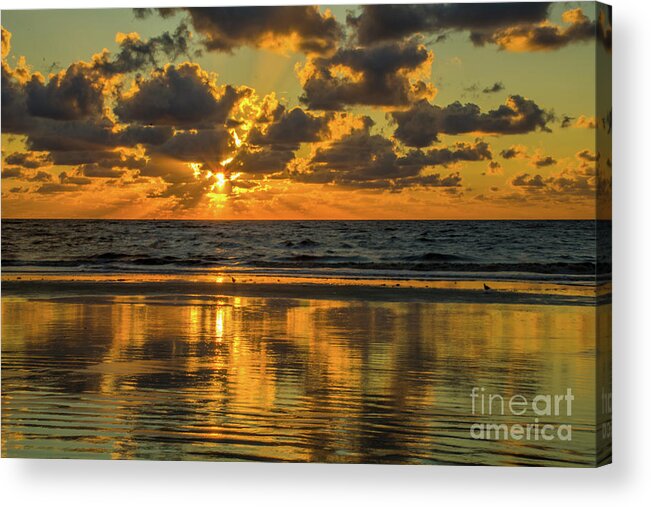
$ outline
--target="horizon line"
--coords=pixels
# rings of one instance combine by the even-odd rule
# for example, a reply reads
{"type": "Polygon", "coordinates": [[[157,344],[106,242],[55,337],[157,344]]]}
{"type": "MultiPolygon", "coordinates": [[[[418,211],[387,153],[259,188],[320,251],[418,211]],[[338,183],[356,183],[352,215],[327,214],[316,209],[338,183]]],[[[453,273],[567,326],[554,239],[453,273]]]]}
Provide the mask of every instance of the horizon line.
{"type": "Polygon", "coordinates": [[[173,221],[184,222],[208,222],[212,221],[217,222],[271,222],[275,221],[292,222],[325,222],[330,221],[365,222],[374,221],[378,222],[387,221],[397,222],[402,221],[406,222],[411,221],[454,221],[458,222],[469,221],[551,221],[612,221],[612,218],[601,218],[597,217],[589,218],[436,218],[432,219],[422,218],[393,218],[371,219],[337,219],[333,218],[315,219],[302,219],[298,218],[294,219],[285,219],[263,218],[258,219],[220,218],[94,218],[90,217],[82,218],[73,218],[31,217],[27,218],[23,217],[8,217],[6,218],[0,218],[0,222],[7,220],[26,220],[87,221],[161,221],[171,222],[173,221]]]}

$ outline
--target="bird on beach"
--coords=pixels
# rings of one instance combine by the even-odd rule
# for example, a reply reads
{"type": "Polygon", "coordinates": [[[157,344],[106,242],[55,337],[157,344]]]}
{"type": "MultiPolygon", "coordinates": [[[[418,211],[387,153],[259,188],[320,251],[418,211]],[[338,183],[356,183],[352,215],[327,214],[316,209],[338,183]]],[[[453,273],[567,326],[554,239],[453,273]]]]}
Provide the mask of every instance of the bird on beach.
{"type": "Polygon", "coordinates": [[[231,276],[232,283],[236,283],[236,279],[235,278],[231,276]]]}
{"type": "Polygon", "coordinates": [[[490,287],[486,284],[484,282],[483,287],[485,291],[491,290],[491,287],[490,287]]]}

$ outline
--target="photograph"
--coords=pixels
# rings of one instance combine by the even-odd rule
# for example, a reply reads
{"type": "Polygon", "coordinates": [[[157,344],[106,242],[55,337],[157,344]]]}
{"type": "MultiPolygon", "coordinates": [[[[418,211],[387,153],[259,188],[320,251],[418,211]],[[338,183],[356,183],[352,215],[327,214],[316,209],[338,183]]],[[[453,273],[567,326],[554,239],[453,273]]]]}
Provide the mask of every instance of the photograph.
{"type": "Polygon", "coordinates": [[[2,9],[1,368],[1,458],[417,465],[483,465],[517,467],[601,467],[612,462],[612,8],[599,2],[517,2],[331,5],[237,5],[98,8],[24,9],[17,3],[2,9]]]}

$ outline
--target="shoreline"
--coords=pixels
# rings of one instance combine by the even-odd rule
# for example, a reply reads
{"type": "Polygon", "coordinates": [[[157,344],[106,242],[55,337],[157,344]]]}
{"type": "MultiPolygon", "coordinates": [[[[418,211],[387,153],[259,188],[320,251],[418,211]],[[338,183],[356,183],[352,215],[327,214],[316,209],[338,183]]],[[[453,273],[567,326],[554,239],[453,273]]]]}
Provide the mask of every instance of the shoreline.
{"type": "Polygon", "coordinates": [[[610,286],[566,285],[538,282],[503,282],[489,281],[491,290],[484,290],[482,280],[444,281],[396,280],[264,276],[198,275],[125,274],[62,274],[48,275],[29,273],[2,273],[2,298],[12,297],[79,302],[78,298],[96,297],[101,300],[113,296],[174,296],[182,299],[221,296],[297,299],[351,300],[411,302],[494,304],[527,304],[592,306],[610,302],[610,286]]]}

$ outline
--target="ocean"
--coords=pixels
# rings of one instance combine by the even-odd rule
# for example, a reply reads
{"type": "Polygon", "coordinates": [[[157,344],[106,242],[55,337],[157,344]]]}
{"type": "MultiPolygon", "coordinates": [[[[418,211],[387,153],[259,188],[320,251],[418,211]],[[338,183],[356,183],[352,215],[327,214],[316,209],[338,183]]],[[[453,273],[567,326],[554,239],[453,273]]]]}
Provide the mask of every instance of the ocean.
{"type": "MultiPolygon", "coordinates": [[[[610,222],[579,221],[221,221],[124,220],[2,220],[2,268],[5,272],[146,273],[208,273],[215,272],[351,278],[533,280],[563,283],[594,283],[597,271],[597,228],[602,239],[604,259],[609,257],[610,222]]],[[[610,263],[601,262],[599,266],[599,278],[606,279],[610,274],[610,263]]]]}

